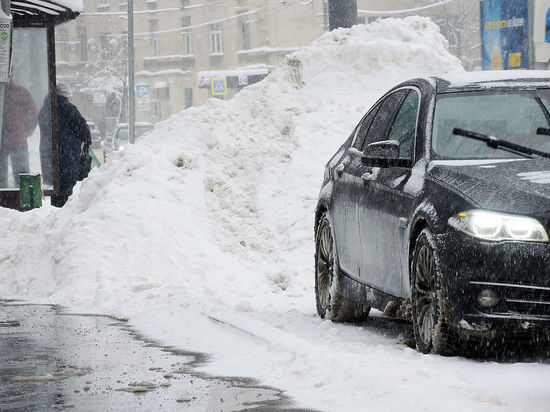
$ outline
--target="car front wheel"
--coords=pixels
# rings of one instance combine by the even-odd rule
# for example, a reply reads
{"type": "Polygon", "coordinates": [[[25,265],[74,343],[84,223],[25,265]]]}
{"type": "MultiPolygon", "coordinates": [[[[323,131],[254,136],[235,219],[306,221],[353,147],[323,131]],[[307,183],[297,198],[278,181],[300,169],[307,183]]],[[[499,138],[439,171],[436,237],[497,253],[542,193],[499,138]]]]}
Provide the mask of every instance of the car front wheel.
{"type": "Polygon", "coordinates": [[[432,352],[444,355],[451,355],[454,351],[454,342],[452,330],[449,326],[448,317],[448,307],[439,264],[436,242],[429,229],[424,229],[417,238],[411,263],[411,292],[413,327],[417,350],[422,353],[428,353],[432,352]]]}

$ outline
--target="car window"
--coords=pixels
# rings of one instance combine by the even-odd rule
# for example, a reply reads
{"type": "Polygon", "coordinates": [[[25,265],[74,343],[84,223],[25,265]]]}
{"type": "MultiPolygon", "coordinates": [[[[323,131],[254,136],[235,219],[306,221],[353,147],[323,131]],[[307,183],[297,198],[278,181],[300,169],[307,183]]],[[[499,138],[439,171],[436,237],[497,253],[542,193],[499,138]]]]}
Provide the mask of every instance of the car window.
{"type": "Polygon", "coordinates": [[[417,115],[419,104],[419,95],[415,90],[411,90],[407,95],[399,111],[396,116],[388,136],[388,140],[396,140],[400,142],[400,158],[407,159],[411,159],[412,157],[413,143],[416,135],[417,115]]]}
{"type": "Polygon", "coordinates": [[[361,121],[357,126],[355,131],[354,142],[353,147],[359,150],[362,148],[368,131],[374,117],[381,106],[381,102],[375,106],[365,115],[361,121]]]}
{"type": "Polygon", "coordinates": [[[410,89],[402,89],[394,92],[387,96],[381,103],[380,107],[375,116],[369,128],[361,150],[363,151],[368,144],[379,141],[387,140],[387,136],[388,126],[392,120],[397,111],[410,89]]]}
{"type": "Polygon", "coordinates": [[[117,139],[122,140],[128,140],[129,138],[128,129],[126,128],[120,128],[117,133],[117,139]]]}
{"type": "Polygon", "coordinates": [[[135,134],[136,138],[152,130],[153,127],[151,126],[136,126],[135,129],[135,134]]]}
{"type": "Polygon", "coordinates": [[[550,106],[550,91],[514,91],[505,93],[485,92],[476,92],[442,95],[438,96],[435,109],[432,136],[432,150],[434,158],[445,159],[474,159],[497,158],[511,158],[519,156],[503,150],[494,150],[485,143],[452,134],[453,128],[460,128],[475,132],[497,137],[501,139],[532,148],[543,150],[550,141],[550,137],[542,135],[537,135],[536,131],[538,127],[546,128],[550,127],[546,112],[550,106]]]}

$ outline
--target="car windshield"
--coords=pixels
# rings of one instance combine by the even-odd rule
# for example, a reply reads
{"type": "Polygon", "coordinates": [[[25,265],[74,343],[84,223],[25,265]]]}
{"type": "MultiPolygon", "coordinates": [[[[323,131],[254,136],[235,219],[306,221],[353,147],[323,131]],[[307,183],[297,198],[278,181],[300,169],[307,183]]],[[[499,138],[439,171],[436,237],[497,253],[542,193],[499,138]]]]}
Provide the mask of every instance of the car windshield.
{"type": "MultiPolygon", "coordinates": [[[[152,130],[153,127],[149,125],[145,125],[141,126],[136,125],[135,128],[135,136],[136,138],[152,130]]],[[[129,138],[129,132],[128,127],[123,127],[118,130],[117,137],[120,140],[128,140],[129,138]]]]}
{"type": "Polygon", "coordinates": [[[533,149],[550,152],[550,136],[537,135],[537,128],[550,128],[550,89],[540,89],[529,91],[452,93],[438,95],[435,110],[432,137],[432,154],[434,159],[476,159],[515,158],[520,156],[503,150],[499,150],[489,147],[486,143],[453,134],[453,128],[459,128],[491,136],[533,149]]]}

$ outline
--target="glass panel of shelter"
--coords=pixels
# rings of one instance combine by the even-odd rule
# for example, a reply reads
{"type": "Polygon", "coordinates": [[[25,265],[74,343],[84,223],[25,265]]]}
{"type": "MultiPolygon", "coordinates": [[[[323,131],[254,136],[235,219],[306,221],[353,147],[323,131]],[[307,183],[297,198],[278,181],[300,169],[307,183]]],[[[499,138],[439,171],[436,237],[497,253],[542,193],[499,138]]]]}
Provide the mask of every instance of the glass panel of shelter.
{"type": "Polygon", "coordinates": [[[12,52],[12,69],[10,81],[4,88],[4,103],[2,113],[2,130],[0,140],[0,190],[13,190],[19,187],[19,173],[42,174],[44,189],[52,189],[52,162],[51,125],[49,97],[47,28],[32,28],[17,28],[13,29],[12,52]]]}

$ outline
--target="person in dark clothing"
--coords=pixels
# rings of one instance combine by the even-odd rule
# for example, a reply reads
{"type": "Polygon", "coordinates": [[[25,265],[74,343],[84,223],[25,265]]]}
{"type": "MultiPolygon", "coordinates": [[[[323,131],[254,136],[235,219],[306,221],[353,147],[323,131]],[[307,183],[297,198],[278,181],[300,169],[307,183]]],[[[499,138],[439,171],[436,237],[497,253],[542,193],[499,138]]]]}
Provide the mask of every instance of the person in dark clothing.
{"type": "Polygon", "coordinates": [[[42,183],[45,188],[53,186],[53,153],[52,148],[51,125],[51,105],[50,96],[49,94],[45,96],[42,108],[40,109],[38,121],[40,132],[40,144],[39,148],[42,176],[42,183]]]}
{"type": "MultiPolygon", "coordinates": [[[[60,181],[60,195],[51,197],[51,204],[58,207],[62,207],[71,195],[78,178],[80,165],[80,156],[83,144],[91,145],[91,134],[86,121],[74,104],[71,103],[72,93],[70,87],[64,83],[59,83],[56,88],[58,120],[58,137],[60,181]]],[[[50,117],[50,100],[48,95],[39,115],[39,123],[41,134],[40,150],[44,185],[52,185],[52,174],[51,161],[52,155],[50,117]],[[47,167],[49,161],[51,167],[47,167]]]]}
{"type": "Polygon", "coordinates": [[[19,185],[19,173],[29,173],[29,158],[27,138],[32,134],[37,124],[38,110],[29,91],[24,87],[10,83],[5,88],[4,94],[3,117],[0,150],[0,188],[6,188],[8,185],[8,158],[11,162],[12,172],[15,185],[19,185]]]}

